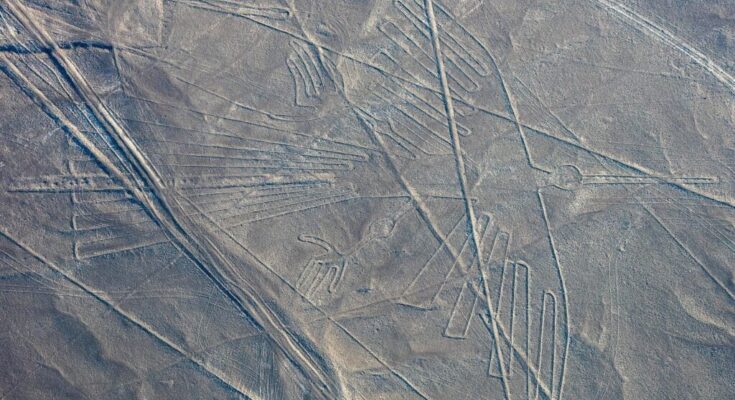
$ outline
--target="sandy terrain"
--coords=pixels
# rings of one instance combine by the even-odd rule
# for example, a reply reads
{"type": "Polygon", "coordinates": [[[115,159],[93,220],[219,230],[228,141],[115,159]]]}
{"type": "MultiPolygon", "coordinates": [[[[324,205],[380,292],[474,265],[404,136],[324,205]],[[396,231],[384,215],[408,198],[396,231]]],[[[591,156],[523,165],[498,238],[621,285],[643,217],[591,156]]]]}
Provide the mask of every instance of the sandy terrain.
{"type": "Polygon", "coordinates": [[[2,0],[0,10],[0,399],[496,399],[500,400],[653,399],[735,399],[735,2],[728,0],[684,1],[596,0],[2,0]]]}

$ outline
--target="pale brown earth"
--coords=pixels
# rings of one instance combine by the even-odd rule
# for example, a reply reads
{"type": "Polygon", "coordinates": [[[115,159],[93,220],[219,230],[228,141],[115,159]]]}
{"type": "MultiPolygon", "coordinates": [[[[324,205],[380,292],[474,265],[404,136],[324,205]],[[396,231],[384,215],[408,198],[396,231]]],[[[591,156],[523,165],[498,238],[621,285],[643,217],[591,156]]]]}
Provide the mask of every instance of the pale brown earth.
{"type": "Polygon", "coordinates": [[[735,1],[660,0],[2,0],[0,10],[0,399],[546,399],[734,399],[735,391],[735,1]]]}

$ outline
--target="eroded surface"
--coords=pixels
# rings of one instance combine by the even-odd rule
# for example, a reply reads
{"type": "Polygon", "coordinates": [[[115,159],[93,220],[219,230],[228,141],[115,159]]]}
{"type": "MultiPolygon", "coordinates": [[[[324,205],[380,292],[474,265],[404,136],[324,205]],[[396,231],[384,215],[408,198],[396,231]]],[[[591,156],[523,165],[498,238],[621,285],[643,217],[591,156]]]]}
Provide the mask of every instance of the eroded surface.
{"type": "Polygon", "coordinates": [[[731,1],[680,2],[616,0],[510,1],[371,0],[175,0],[77,1],[6,0],[0,6],[0,136],[0,398],[5,399],[647,399],[726,399],[735,395],[735,129],[735,4],[731,1]]]}

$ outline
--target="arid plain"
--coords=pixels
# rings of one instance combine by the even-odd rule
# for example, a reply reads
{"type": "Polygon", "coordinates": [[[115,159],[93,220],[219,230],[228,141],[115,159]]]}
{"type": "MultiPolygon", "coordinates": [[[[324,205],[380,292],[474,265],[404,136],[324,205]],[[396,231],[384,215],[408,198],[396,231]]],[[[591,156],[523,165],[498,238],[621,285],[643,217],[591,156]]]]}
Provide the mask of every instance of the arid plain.
{"type": "Polygon", "coordinates": [[[0,10],[0,399],[438,399],[556,400],[621,399],[735,399],[735,2],[731,0],[74,0],[2,0],[0,10]]]}

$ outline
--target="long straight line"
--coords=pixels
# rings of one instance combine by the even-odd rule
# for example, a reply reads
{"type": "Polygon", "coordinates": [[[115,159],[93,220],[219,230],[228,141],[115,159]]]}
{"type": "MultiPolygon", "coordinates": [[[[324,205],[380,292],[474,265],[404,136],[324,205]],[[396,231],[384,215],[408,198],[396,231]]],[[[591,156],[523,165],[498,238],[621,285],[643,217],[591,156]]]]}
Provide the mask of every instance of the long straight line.
{"type": "MultiPolygon", "coordinates": [[[[5,238],[51,270],[59,275],[86,294],[101,303],[119,316],[149,335],[154,339],[193,363],[210,375],[231,389],[249,399],[260,399],[257,395],[248,391],[245,387],[237,382],[233,382],[230,377],[210,365],[205,358],[201,358],[195,353],[189,352],[158,331],[154,327],[139,319],[135,316],[127,312],[106,295],[82,282],[46,257],[12,235],[4,227],[0,227],[0,236],[5,238]]],[[[7,392],[1,397],[3,398],[11,392],[7,392]]]]}
{"type": "MultiPolygon", "coordinates": [[[[145,182],[129,181],[123,174],[121,181],[145,207],[152,219],[162,227],[178,249],[187,255],[207,276],[225,296],[233,302],[247,320],[266,330],[273,341],[293,365],[304,375],[317,391],[318,398],[334,398],[339,389],[329,377],[329,373],[316,361],[309,348],[282,327],[283,323],[268,303],[261,298],[248,281],[240,283],[232,278],[235,268],[220,250],[206,236],[203,241],[188,232],[193,226],[187,215],[177,215],[181,210],[177,199],[169,197],[167,188],[155,169],[133,140],[118,122],[83,76],[74,62],[61,51],[45,29],[29,16],[25,6],[17,0],[6,0],[2,3],[7,6],[10,13],[34,38],[53,50],[48,54],[56,62],[79,97],[84,101],[95,117],[111,135],[117,144],[125,153],[123,163],[133,165],[134,178],[140,178],[145,182]],[[146,193],[144,183],[152,193],[146,193]]],[[[80,134],[81,142],[90,141],[80,134]]],[[[28,86],[34,85],[27,80],[28,86]]],[[[104,156],[102,152],[94,153],[104,156]]]]}
{"type": "Polygon", "coordinates": [[[436,62],[444,99],[445,108],[451,140],[461,191],[463,196],[472,236],[473,244],[478,255],[482,259],[481,249],[477,229],[477,223],[473,207],[470,199],[469,190],[469,186],[467,182],[465,163],[460,142],[454,110],[453,101],[450,91],[442,54],[438,28],[433,8],[433,0],[425,0],[426,12],[429,20],[435,54],[436,62]]]}
{"type": "MultiPolygon", "coordinates": [[[[488,278],[485,273],[483,266],[484,259],[481,248],[474,209],[470,199],[469,190],[465,171],[465,165],[461,147],[453,105],[453,100],[450,91],[442,54],[439,33],[432,0],[425,0],[426,13],[429,21],[437,67],[442,89],[453,151],[461,190],[463,196],[473,243],[478,261],[483,283],[488,310],[490,314],[492,332],[497,354],[500,360],[504,360],[500,346],[500,338],[498,333],[497,322],[489,291],[488,278]]],[[[499,363],[503,388],[506,399],[510,400],[510,390],[508,385],[505,364],[501,361],[499,363]]]]}

